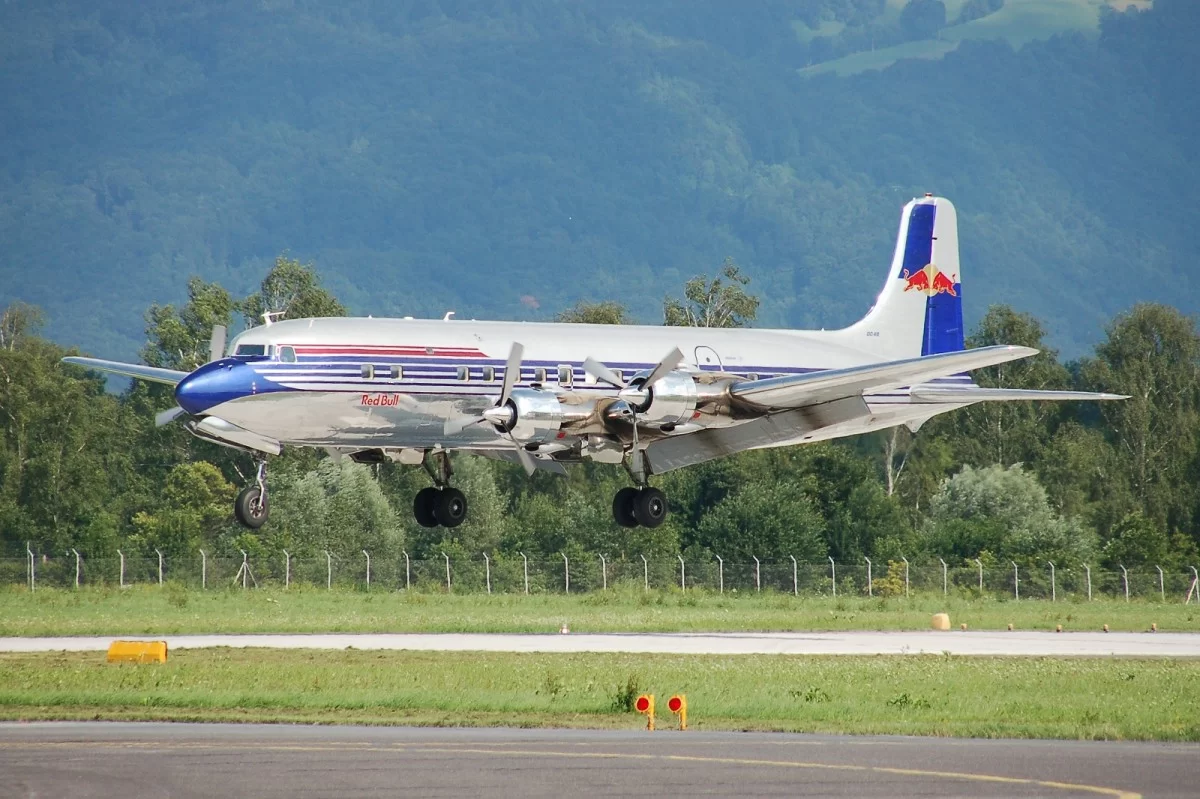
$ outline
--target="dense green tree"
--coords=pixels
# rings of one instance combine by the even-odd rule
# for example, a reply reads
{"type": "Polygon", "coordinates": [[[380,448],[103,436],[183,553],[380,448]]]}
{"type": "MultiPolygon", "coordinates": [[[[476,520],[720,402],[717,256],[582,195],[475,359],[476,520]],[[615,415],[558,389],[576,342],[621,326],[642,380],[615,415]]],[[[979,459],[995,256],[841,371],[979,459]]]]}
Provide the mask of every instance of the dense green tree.
{"type": "Polygon", "coordinates": [[[720,276],[710,279],[705,275],[694,277],[685,284],[683,300],[669,297],[664,300],[664,316],[666,325],[679,326],[728,328],[746,326],[755,319],[760,300],[744,291],[750,280],[732,258],[727,257],[720,271],[720,276]]]}
{"type": "Polygon", "coordinates": [[[313,263],[303,264],[298,260],[289,258],[285,255],[276,256],[274,264],[263,280],[258,292],[245,298],[238,305],[248,328],[264,323],[263,313],[281,314],[285,318],[334,317],[347,315],[346,308],[322,285],[313,263]]]}
{"type": "Polygon", "coordinates": [[[235,492],[216,466],[202,460],[177,465],[167,477],[162,495],[153,509],[137,512],[132,519],[133,532],[128,538],[128,546],[146,556],[158,549],[169,555],[192,554],[201,549],[217,552],[219,535],[230,529],[233,523],[230,511],[235,492]]]}
{"type": "Polygon", "coordinates": [[[555,315],[554,321],[566,323],[601,324],[630,324],[634,322],[625,306],[620,303],[613,301],[590,302],[580,301],[570,308],[555,315]]]}

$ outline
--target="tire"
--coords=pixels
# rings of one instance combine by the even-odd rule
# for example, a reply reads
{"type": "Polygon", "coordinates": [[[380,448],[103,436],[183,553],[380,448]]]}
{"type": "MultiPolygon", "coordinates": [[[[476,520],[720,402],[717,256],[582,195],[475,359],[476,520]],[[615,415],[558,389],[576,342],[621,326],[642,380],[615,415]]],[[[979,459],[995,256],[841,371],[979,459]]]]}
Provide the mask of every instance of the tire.
{"type": "Polygon", "coordinates": [[[655,528],[661,525],[667,516],[667,506],[665,496],[662,491],[654,488],[645,488],[638,493],[634,503],[634,515],[638,523],[647,528],[655,528]]]}
{"type": "Polygon", "coordinates": [[[435,514],[435,508],[440,493],[436,488],[427,487],[417,492],[413,505],[413,515],[419,525],[426,528],[432,528],[438,526],[438,520],[435,514]]]}
{"type": "Polygon", "coordinates": [[[450,528],[457,527],[465,521],[467,513],[467,501],[464,494],[457,489],[448,487],[440,491],[434,509],[434,515],[438,522],[445,527],[450,528]]]}
{"type": "Polygon", "coordinates": [[[269,513],[269,503],[262,497],[262,493],[258,486],[254,485],[243,489],[236,498],[234,508],[236,520],[245,527],[252,530],[256,530],[262,527],[268,519],[269,513]]]}
{"type": "Polygon", "coordinates": [[[615,494],[612,507],[614,521],[621,527],[630,528],[637,527],[639,523],[634,512],[634,506],[638,493],[637,488],[627,487],[620,490],[615,494]]]}

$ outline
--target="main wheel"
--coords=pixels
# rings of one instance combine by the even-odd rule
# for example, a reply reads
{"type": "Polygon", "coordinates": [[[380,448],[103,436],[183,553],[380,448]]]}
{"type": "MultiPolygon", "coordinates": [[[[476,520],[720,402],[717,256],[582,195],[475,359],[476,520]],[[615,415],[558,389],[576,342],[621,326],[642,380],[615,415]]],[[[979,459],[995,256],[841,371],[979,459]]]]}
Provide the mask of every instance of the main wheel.
{"type": "Polygon", "coordinates": [[[637,489],[630,487],[620,489],[615,495],[612,507],[614,521],[619,525],[626,528],[634,528],[639,524],[634,512],[634,507],[638,493],[637,489]]]}
{"type": "Polygon", "coordinates": [[[667,514],[667,506],[665,496],[659,489],[647,487],[638,492],[634,504],[634,516],[639,524],[648,528],[655,528],[662,524],[667,514]]]}
{"type": "Polygon", "coordinates": [[[414,499],[413,508],[414,517],[418,524],[427,528],[432,528],[438,526],[438,520],[435,513],[435,509],[440,493],[436,488],[427,487],[417,492],[414,499]]]}
{"type": "Polygon", "coordinates": [[[467,513],[467,501],[464,494],[457,489],[448,487],[438,492],[439,496],[434,507],[434,515],[439,523],[448,528],[458,527],[465,520],[467,513]]]}
{"type": "Polygon", "coordinates": [[[255,530],[261,528],[268,518],[269,514],[269,505],[261,490],[256,484],[242,490],[236,498],[234,507],[236,520],[248,529],[255,530]]]}

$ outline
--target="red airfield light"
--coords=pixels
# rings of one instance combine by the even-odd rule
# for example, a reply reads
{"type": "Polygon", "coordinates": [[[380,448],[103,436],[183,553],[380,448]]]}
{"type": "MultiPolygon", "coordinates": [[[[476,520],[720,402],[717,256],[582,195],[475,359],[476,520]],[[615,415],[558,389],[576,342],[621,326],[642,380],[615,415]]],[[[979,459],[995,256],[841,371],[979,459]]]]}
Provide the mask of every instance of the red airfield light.
{"type": "Polygon", "coordinates": [[[679,730],[687,730],[687,702],[686,695],[677,694],[670,697],[668,701],[668,709],[679,717],[679,730]]]}
{"type": "Polygon", "coordinates": [[[654,695],[650,695],[642,694],[635,701],[634,706],[637,711],[647,716],[647,731],[654,731],[654,724],[655,712],[654,714],[655,700],[654,695]]]}

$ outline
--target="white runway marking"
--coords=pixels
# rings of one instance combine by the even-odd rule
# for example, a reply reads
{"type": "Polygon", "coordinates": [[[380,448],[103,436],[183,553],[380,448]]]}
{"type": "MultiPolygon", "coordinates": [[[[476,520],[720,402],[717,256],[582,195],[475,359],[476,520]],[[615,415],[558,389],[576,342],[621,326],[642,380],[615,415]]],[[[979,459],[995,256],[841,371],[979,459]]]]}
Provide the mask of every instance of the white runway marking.
{"type": "Polygon", "coordinates": [[[565,634],[280,634],[128,636],[23,638],[0,638],[0,652],[104,651],[113,640],[166,640],[170,649],[229,647],[240,648],[333,649],[574,653],[588,652],[615,653],[843,655],[949,654],[971,656],[1056,656],[1200,657],[1200,634],[1174,633],[1096,633],[992,632],[884,632],[856,631],[848,632],[565,634]]]}

